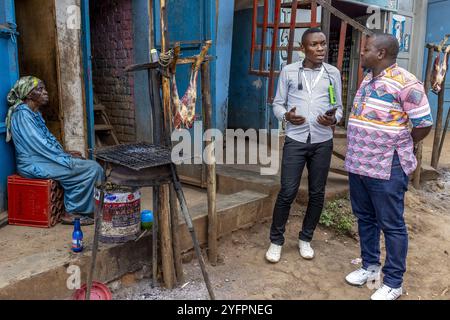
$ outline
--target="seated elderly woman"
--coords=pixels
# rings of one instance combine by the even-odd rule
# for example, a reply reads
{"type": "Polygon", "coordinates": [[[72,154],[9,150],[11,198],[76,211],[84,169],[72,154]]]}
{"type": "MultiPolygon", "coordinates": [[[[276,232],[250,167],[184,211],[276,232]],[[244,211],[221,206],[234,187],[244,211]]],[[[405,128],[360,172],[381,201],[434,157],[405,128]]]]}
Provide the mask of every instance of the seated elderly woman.
{"type": "Polygon", "coordinates": [[[65,214],[63,218],[63,224],[72,224],[75,217],[80,218],[82,225],[93,224],[94,200],[94,189],[96,185],[104,180],[104,174],[102,168],[97,162],[78,158],[82,154],[76,152],[68,153],[64,151],[61,145],[48,129],[39,109],[48,104],[49,98],[44,83],[35,77],[22,77],[14,86],[9,93],[7,99],[10,106],[6,120],[7,132],[7,141],[13,140],[16,152],[17,171],[22,176],[26,178],[51,179],[59,182],[64,190],[65,214]]]}

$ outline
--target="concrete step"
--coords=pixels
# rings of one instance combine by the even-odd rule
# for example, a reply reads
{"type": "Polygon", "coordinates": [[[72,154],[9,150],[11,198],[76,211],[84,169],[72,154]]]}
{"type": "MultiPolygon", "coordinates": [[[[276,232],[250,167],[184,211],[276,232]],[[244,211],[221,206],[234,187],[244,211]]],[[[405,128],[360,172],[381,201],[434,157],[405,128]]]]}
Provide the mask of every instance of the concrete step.
{"type": "MultiPolygon", "coordinates": [[[[250,227],[256,223],[271,215],[271,211],[269,211],[264,207],[264,203],[268,195],[248,190],[247,190],[228,195],[220,194],[217,195],[216,207],[218,218],[218,236],[221,237],[239,229],[250,227]]],[[[194,222],[194,227],[200,245],[206,245],[208,237],[208,212],[207,203],[206,201],[189,208],[189,212],[194,222]]],[[[181,250],[184,252],[193,248],[192,239],[180,211],[180,236],[181,250]]]]}
{"type": "MultiPolygon", "coordinates": [[[[280,176],[261,176],[253,166],[249,166],[249,170],[245,170],[231,166],[217,166],[217,178],[218,192],[227,194],[236,192],[245,189],[267,194],[269,196],[265,201],[264,208],[269,208],[273,209],[280,186],[280,176]]],[[[344,171],[341,163],[338,165],[333,165],[334,171],[338,171],[341,173],[330,172],[328,177],[326,189],[326,200],[333,200],[337,198],[346,196],[349,192],[348,181],[348,177],[342,174],[344,171]]],[[[305,167],[301,180],[301,183],[296,201],[303,205],[307,204],[308,198],[308,173],[305,167]]]]}

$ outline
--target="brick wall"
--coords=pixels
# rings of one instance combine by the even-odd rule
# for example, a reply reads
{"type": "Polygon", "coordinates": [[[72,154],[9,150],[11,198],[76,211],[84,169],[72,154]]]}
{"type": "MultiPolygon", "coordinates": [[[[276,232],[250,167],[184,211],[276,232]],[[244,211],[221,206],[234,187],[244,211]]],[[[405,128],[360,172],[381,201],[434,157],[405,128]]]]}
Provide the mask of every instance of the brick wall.
{"type": "Polygon", "coordinates": [[[98,100],[105,106],[118,138],[122,142],[132,142],[136,140],[134,100],[134,81],[132,73],[124,73],[123,69],[127,66],[134,63],[133,54],[132,0],[96,0],[91,2],[91,36],[93,60],[93,71],[94,93],[98,100]]]}

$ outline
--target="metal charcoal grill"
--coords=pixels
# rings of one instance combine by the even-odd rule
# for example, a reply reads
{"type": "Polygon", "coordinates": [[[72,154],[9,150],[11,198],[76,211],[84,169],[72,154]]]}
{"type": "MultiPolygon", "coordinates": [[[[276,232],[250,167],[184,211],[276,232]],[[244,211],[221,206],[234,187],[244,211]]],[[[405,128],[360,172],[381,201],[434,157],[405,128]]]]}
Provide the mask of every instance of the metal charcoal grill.
{"type": "Polygon", "coordinates": [[[136,144],[124,144],[116,146],[101,148],[95,150],[95,155],[97,159],[126,167],[138,171],[145,169],[171,164],[171,149],[160,145],[144,143],[138,143],[136,144]]]}

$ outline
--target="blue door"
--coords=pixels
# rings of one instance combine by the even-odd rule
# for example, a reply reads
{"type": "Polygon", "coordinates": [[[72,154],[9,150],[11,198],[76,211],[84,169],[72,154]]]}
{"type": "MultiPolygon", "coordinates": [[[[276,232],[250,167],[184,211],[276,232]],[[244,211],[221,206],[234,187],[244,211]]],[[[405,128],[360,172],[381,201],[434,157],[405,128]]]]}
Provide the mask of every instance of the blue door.
{"type": "Polygon", "coordinates": [[[15,15],[14,10],[14,0],[2,0],[0,3],[0,211],[6,210],[6,185],[7,177],[15,171],[14,156],[14,151],[11,143],[7,144],[5,141],[5,135],[6,131],[5,124],[5,119],[7,111],[6,96],[8,92],[18,77],[18,70],[17,47],[15,39],[16,35],[15,15]]]}
{"type": "MultiPolygon", "coordinates": [[[[215,34],[215,13],[215,2],[206,0],[192,0],[188,1],[182,0],[173,0],[167,1],[167,6],[170,47],[176,42],[181,42],[181,57],[189,57],[199,54],[204,41],[208,40],[212,40],[213,44],[208,54],[214,56],[216,47],[215,34]]],[[[188,87],[191,65],[181,65],[177,67],[177,73],[176,78],[180,99],[188,87]]],[[[160,16],[160,1],[154,1],[154,23],[155,45],[160,51],[161,43],[160,16]]],[[[211,96],[214,106],[215,96],[215,65],[215,61],[211,65],[211,96]]],[[[200,121],[202,116],[201,99],[198,99],[196,109],[197,120],[200,121]]],[[[198,98],[201,92],[200,80],[197,87],[198,98]]],[[[215,126],[215,115],[213,114],[213,126],[215,126]]],[[[215,109],[213,105],[213,113],[215,109]]]]}
{"type": "MultiPolygon", "coordinates": [[[[433,43],[437,44],[443,39],[445,35],[450,33],[450,21],[448,18],[450,15],[450,0],[429,0],[427,26],[426,43],[433,43]]],[[[443,121],[445,121],[450,104],[450,75],[448,75],[446,80],[445,89],[445,95],[444,114],[443,121]]],[[[438,96],[430,91],[429,98],[434,117],[436,119],[438,96]]],[[[424,60],[426,65],[428,49],[426,52],[424,60]]]]}

